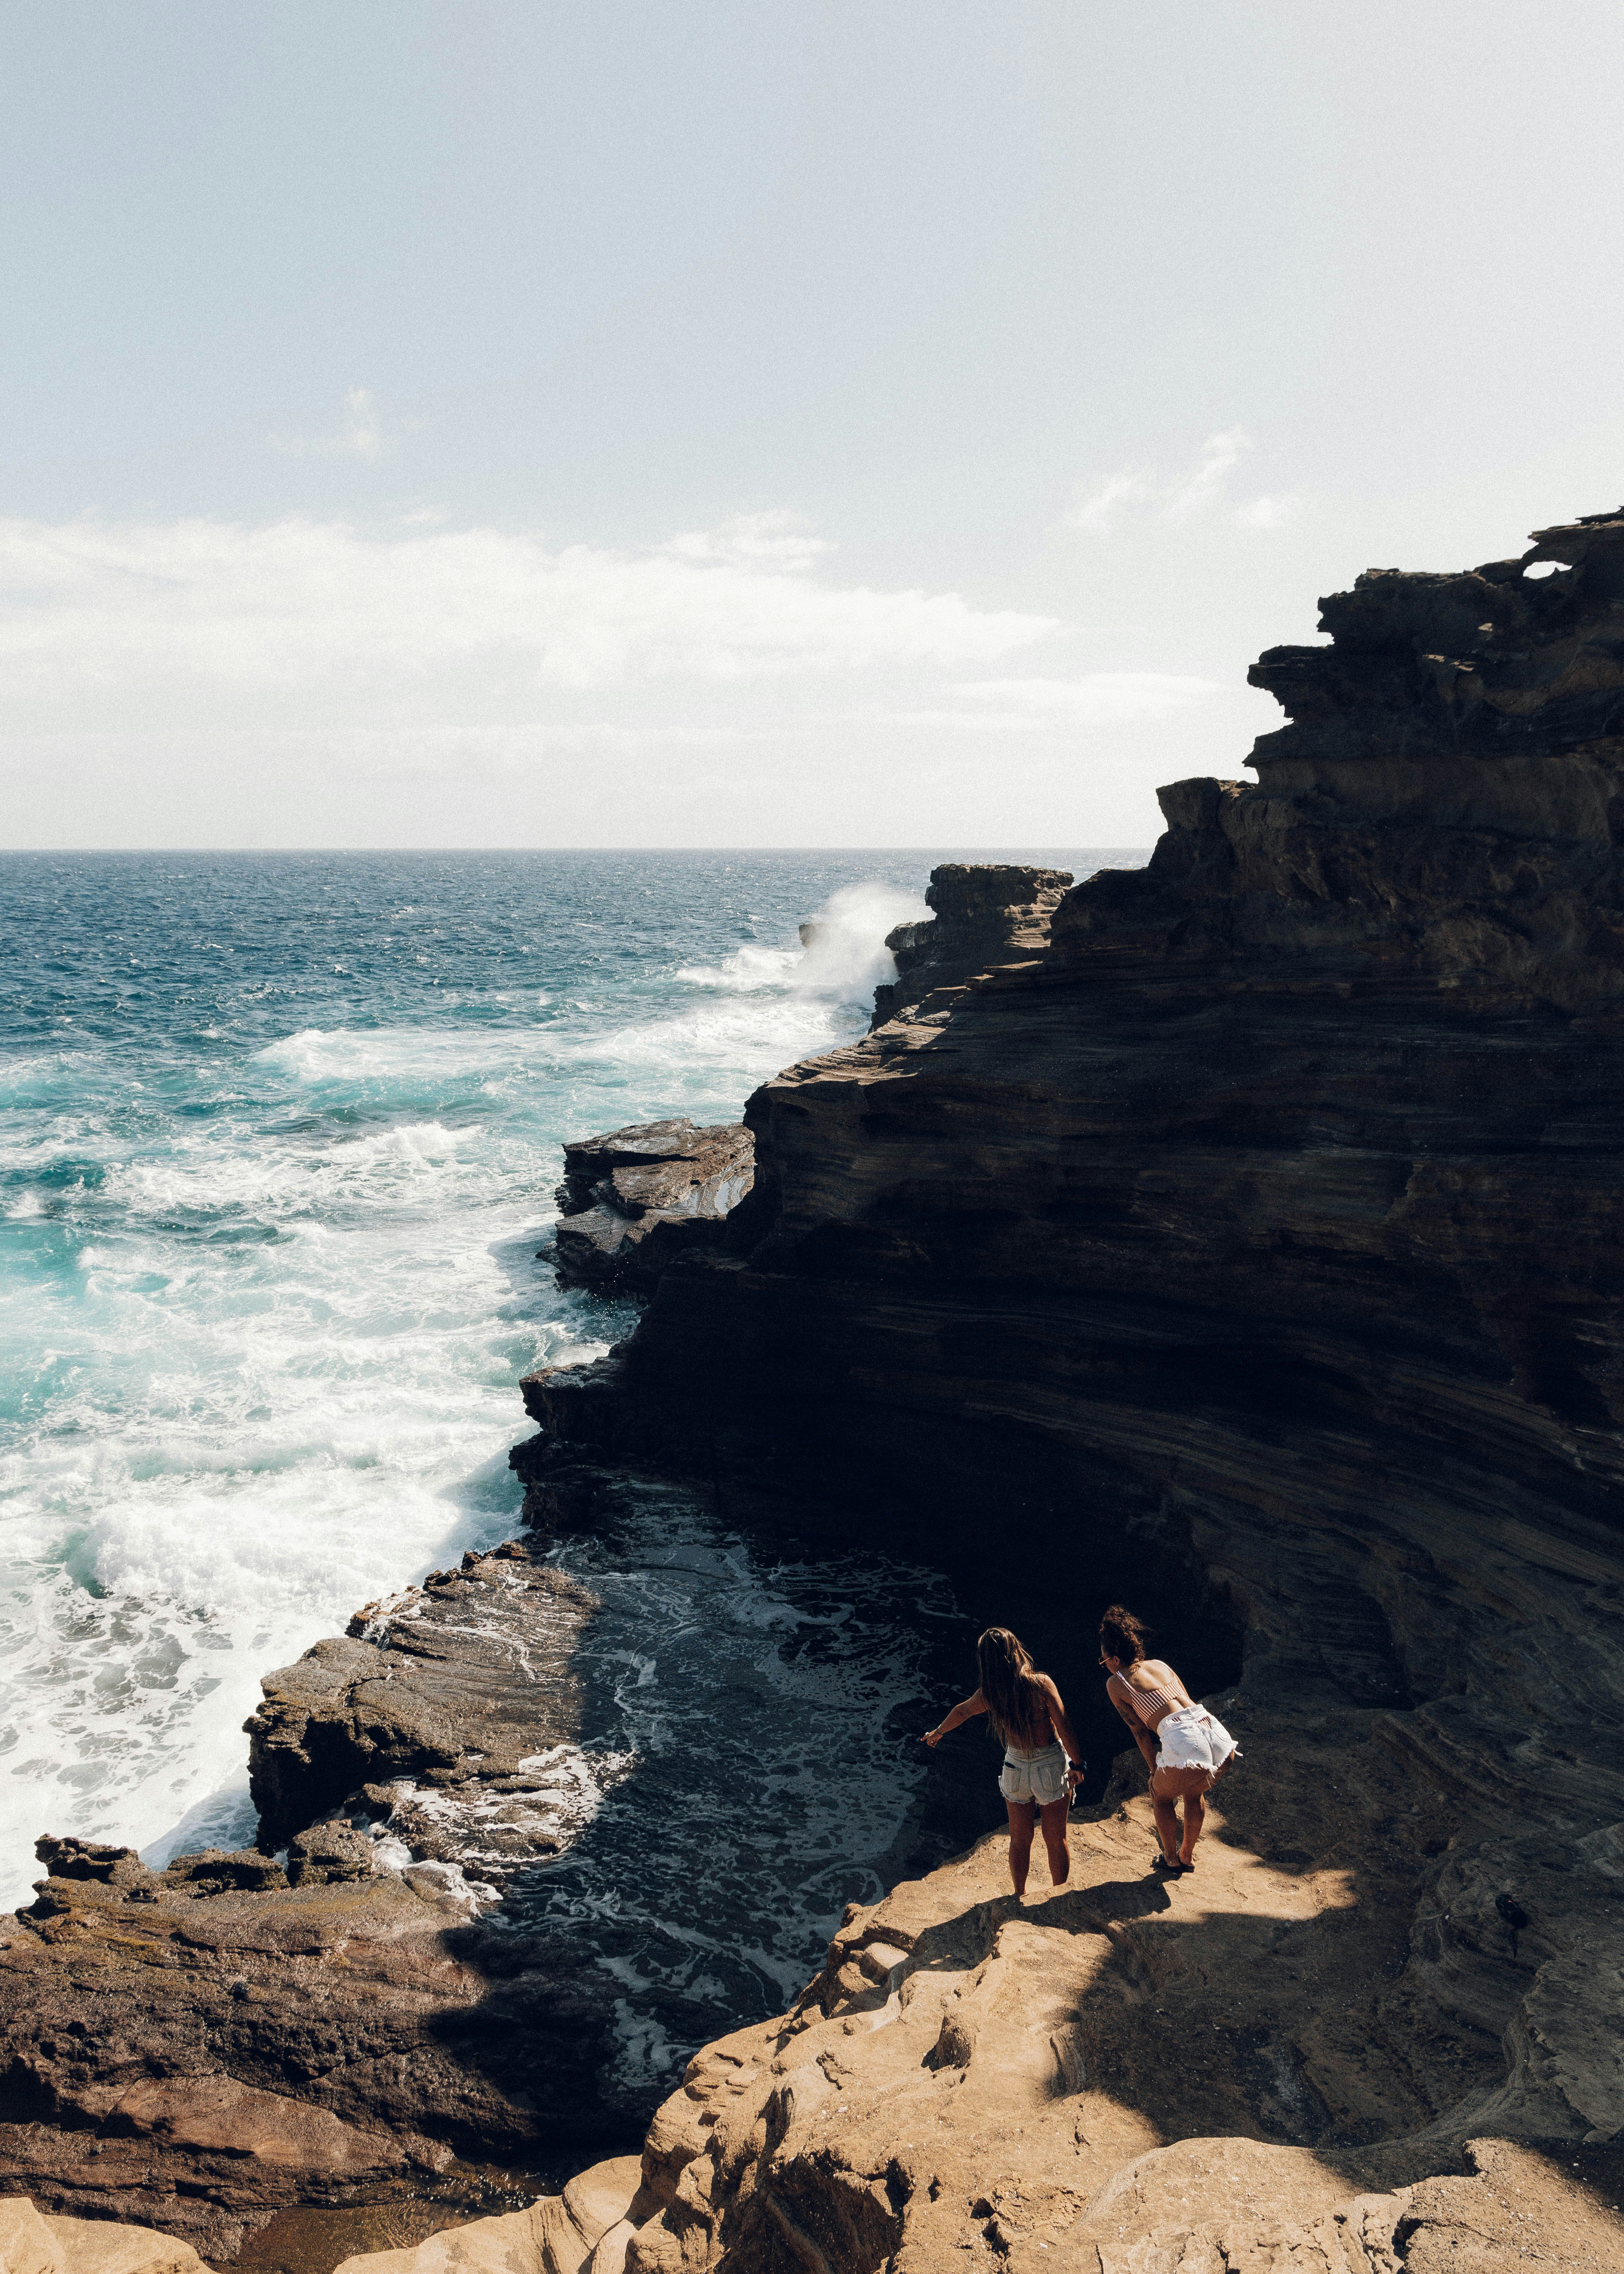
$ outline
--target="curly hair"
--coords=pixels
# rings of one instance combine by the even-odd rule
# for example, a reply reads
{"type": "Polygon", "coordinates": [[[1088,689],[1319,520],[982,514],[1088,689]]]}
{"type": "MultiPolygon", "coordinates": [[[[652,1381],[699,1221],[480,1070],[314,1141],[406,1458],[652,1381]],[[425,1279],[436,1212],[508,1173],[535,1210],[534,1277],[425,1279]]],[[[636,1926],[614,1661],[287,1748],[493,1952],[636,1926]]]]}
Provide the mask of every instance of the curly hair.
{"type": "Polygon", "coordinates": [[[1120,1605],[1113,1605],[1103,1613],[1100,1626],[1100,1638],[1104,1655],[1119,1658],[1125,1665],[1137,1664],[1146,1656],[1145,1643],[1148,1630],[1137,1617],[1120,1605]]]}

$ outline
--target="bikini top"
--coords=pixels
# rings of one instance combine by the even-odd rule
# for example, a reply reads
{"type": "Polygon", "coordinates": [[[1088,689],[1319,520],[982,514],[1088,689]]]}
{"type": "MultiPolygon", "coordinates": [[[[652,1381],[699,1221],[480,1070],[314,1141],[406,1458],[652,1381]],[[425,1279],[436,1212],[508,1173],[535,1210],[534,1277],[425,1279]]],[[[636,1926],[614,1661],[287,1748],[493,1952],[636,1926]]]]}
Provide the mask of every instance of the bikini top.
{"type": "Polygon", "coordinates": [[[1145,1724],[1149,1727],[1168,1713],[1177,1710],[1175,1702],[1158,1687],[1142,1689],[1129,1682],[1119,1674],[1113,1674],[1108,1678],[1107,1689],[1114,1696],[1124,1696],[1131,1701],[1145,1724]]]}

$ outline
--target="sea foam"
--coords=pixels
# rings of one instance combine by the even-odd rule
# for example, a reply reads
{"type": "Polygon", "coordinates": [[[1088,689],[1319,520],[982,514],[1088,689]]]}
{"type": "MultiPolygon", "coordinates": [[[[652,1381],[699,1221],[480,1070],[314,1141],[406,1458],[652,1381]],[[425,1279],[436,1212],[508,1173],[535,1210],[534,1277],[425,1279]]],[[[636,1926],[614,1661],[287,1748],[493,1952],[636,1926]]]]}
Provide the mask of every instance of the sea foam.
{"type": "MultiPolygon", "coordinates": [[[[780,1065],[859,1033],[890,925],[925,911],[902,875],[866,878],[816,856],[733,856],[659,867],[611,856],[536,865],[465,856],[245,862],[204,855],[4,864],[28,1013],[14,1050],[0,1054],[0,1904],[27,1900],[34,1837],[47,1831],[138,1844],[149,1857],[252,1837],[242,1729],[264,1673],[341,1629],[356,1607],[514,1528],[517,1502],[505,1453],[523,1426],[515,1385],[525,1370],[597,1354],[631,1323],[630,1310],[559,1291],[538,1258],[564,1137],[675,1112],[722,1120],[780,1065]]],[[[742,1624],[790,1616],[748,1596],[742,1624]]],[[[628,1717],[650,1688],[628,1672],[628,1717]]]]}

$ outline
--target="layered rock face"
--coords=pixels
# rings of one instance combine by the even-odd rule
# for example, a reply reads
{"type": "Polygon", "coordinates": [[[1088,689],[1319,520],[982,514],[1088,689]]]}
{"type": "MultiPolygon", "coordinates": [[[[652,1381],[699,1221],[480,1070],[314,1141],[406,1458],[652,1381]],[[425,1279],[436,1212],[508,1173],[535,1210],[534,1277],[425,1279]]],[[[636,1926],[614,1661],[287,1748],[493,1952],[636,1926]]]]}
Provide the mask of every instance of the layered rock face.
{"type": "Polygon", "coordinates": [[[553,1258],[560,1284],[589,1287],[605,1293],[650,1293],[665,1266],[678,1255],[720,1243],[722,1221],[749,1189],[753,1177],[753,1137],[739,1124],[699,1128],[685,1118],[621,1129],[566,1146],[564,1180],[555,1193],[561,1217],[555,1237],[553,1258]]]}
{"type": "Polygon", "coordinates": [[[897,926],[885,938],[897,967],[898,980],[876,987],[873,1027],[883,1025],[939,989],[952,987],[992,968],[1028,960],[1046,948],[1054,914],[1072,879],[1071,872],[1041,868],[989,864],[944,864],[933,870],[925,898],[936,918],[897,926]]]}
{"type": "MultiPolygon", "coordinates": [[[[1286,2136],[1299,2146],[1426,2138],[1441,2171],[1470,2135],[1600,2142],[1624,2127],[1624,513],[1542,532],[1523,559],[1438,577],[1374,570],[1323,604],[1327,647],[1271,651],[1253,674],[1282,696],[1291,722],[1254,751],[1258,784],[1189,781],[1162,793],[1169,828],[1147,871],[1101,875],[1064,895],[1040,955],[959,980],[851,1048],[790,1069],[751,1099],[756,1184],[728,1224],[729,1252],[672,1268],[634,1337],[608,1360],[530,1387],[543,1435],[516,1455],[539,1516],[579,1502],[611,1462],[708,1479],[723,1498],[763,1489],[814,1495],[827,1524],[860,1523],[954,1571],[971,1615],[1056,1632],[1058,1603],[1076,1620],[1045,1656],[1068,1690],[1097,1683],[1090,1629],[1107,1593],[1156,1591],[1163,1649],[1199,1690],[1215,1677],[1184,1649],[1184,1618],[1234,1619],[1244,1659],[1234,1713],[1251,1764],[1285,1800],[1267,1860],[1294,1874],[1340,1871],[1345,1890],[1293,1962],[1325,1969],[1342,1919],[1402,1913],[1407,1931],[1350,1991],[1340,2023],[1405,2084],[1370,2098],[1310,2007],[1267,2023],[1253,2054],[1300,2089],[1286,2136]]],[[[1157,1986],[1202,1974],[1201,1937],[1162,1933],[1147,1962],[1157,1986]]]]}

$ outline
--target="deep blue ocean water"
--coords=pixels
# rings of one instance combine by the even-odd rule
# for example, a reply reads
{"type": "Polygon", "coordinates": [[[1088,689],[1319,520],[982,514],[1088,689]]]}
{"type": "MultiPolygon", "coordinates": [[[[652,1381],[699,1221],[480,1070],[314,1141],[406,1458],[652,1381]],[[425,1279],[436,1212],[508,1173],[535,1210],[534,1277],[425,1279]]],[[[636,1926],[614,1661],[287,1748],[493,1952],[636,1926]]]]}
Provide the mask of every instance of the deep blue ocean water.
{"type": "MultiPolygon", "coordinates": [[[[515,1385],[538,1363],[598,1354],[632,1322],[629,1307],[561,1291],[539,1260],[564,1138],[674,1113],[731,1119],[761,1079],[863,1029],[891,923],[918,915],[936,854],[533,854],[0,855],[0,1907],[26,1899],[43,1830],[136,1843],[150,1856],[252,1837],[241,1724],[259,1698],[259,1676],[342,1626],[357,1606],[513,1529],[518,1500],[507,1449],[528,1431],[515,1385]],[[826,930],[803,954],[797,925],[820,914],[826,930]]],[[[608,1607],[593,1645],[630,1668],[606,1746],[682,1748],[685,1717],[704,1713],[694,1588],[724,1605],[713,1653],[760,1660],[770,1691],[847,1730],[908,1696],[914,1630],[898,1624],[883,1564],[759,1569],[741,1542],[688,1540],[689,1589],[591,1569],[608,1607]]],[[[868,1796],[847,1844],[877,1856],[906,1806],[915,1768],[895,1749],[861,1765],[868,1796]]],[[[836,1912],[853,1888],[827,1826],[808,1827],[830,1869],[808,1871],[808,1916],[836,1912]]],[[[799,1947],[762,1956],[763,1980],[805,1977],[799,1947]]],[[[1080,873],[1138,855],[1042,855],[1080,873]]]]}

